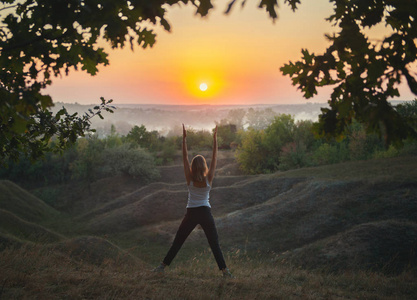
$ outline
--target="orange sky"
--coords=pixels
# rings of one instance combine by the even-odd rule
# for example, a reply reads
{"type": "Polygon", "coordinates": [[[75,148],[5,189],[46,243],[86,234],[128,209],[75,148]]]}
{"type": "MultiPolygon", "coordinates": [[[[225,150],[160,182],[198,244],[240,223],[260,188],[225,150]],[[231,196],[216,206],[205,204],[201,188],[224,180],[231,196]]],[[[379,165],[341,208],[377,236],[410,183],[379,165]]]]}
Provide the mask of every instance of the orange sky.
{"type": "MultiPolygon", "coordinates": [[[[98,103],[101,96],[114,99],[114,103],[161,104],[265,104],[306,103],[300,92],[290,84],[290,78],[281,76],[279,69],[285,62],[299,60],[301,48],[306,48],[317,53],[323,52],[327,45],[324,34],[333,32],[335,28],[323,19],[331,15],[332,7],[328,0],[305,1],[294,14],[281,0],[278,20],[274,23],[267,17],[266,12],[257,8],[258,0],[248,1],[243,11],[238,4],[228,16],[223,14],[228,1],[214,1],[216,5],[207,18],[196,17],[192,6],[176,6],[169,8],[168,17],[172,27],[171,34],[157,28],[157,43],[151,48],[144,50],[138,47],[132,52],[129,46],[122,50],[109,50],[110,66],[100,68],[99,74],[93,77],[83,72],[71,72],[69,76],[56,79],[47,91],[55,101],[74,102],[85,104],[98,103]],[[206,91],[199,90],[199,85],[204,82],[208,87],[206,91]]],[[[310,102],[324,102],[328,99],[329,89],[322,89],[310,102]]],[[[401,99],[411,100],[415,98],[406,87],[402,93],[401,99]]]]}

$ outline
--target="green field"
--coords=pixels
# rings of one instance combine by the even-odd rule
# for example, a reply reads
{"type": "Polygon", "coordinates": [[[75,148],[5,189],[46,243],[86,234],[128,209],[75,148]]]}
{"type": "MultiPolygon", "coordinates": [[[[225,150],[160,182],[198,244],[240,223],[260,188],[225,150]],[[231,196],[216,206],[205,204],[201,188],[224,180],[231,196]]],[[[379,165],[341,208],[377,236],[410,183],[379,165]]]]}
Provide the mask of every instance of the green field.
{"type": "MultiPolygon", "coordinates": [[[[0,181],[0,299],[217,299],[415,299],[417,295],[417,157],[411,156],[376,160],[360,161],[253,176],[228,175],[225,169],[219,172],[213,185],[211,200],[222,247],[228,265],[236,278],[226,280],[222,279],[201,229],[197,228],[191,235],[173,263],[163,275],[149,271],[159,263],[168,249],[185,211],[186,187],[182,180],[182,166],[161,167],[162,174],[160,181],[145,186],[123,177],[102,179],[90,186],[91,193],[87,193],[85,186],[54,186],[27,191],[9,181],[0,181]],[[54,189],[55,201],[48,201],[49,205],[35,196],[49,195],[47,189],[54,189]],[[72,207],[69,199],[77,199],[72,207]]],[[[226,160],[220,164],[220,170],[230,165],[226,160]]]]}

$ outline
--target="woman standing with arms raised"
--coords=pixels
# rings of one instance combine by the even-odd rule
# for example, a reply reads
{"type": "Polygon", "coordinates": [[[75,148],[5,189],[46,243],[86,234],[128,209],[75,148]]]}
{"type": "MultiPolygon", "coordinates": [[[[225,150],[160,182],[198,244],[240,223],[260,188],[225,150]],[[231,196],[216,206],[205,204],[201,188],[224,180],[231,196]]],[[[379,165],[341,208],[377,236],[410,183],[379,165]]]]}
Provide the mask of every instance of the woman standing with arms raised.
{"type": "Polygon", "coordinates": [[[209,169],[205,159],[202,155],[196,155],[192,160],[191,167],[188,158],[188,153],[186,141],[186,131],[183,123],[183,141],[182,146],[184,171],[188,189],[188,196],[187,211],[177,232],[172,245],[163,261],[158,267],[153,270],[156,272],[163,272],[165,267],[170,265],[172,261],[182,246],[186,239],[196,226],[200,224],[204,231],[218,266],[222,272],[224,277],[233,277],[227,267],[219,244],[217,231],[213,217],[211,213],[211,208],[209,200],[209,195],[214,177],[217,160],[217,125],[214,131],[213,140],[213,151],[212,158],[209,169]]]}

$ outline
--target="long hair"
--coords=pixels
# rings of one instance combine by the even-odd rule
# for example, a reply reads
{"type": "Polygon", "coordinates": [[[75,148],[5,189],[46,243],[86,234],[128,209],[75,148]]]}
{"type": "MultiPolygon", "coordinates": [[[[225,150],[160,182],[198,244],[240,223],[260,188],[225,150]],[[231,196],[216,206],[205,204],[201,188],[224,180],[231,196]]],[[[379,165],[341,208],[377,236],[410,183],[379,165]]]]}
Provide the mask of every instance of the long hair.
{"type": "Polygon", "coordinates": [[[197,155],[192,159],[191,166],[191,177],[194,182],[203,182],[208,171],[207,163],[206,162],[205,158],[201,155],[197,155]]]}

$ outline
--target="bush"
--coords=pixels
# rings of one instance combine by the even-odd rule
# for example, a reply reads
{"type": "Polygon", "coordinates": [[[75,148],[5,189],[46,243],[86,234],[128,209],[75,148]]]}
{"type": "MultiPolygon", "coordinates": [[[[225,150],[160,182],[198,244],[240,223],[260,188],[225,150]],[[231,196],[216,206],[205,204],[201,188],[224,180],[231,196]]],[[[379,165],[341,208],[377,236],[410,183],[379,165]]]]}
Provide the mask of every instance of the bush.
{"type": "Polygon", "coordinates": [[[265,173],[269,173],[277,171],[279,168],[281,152],[284,145],[286,145],[294,141],[294,134],[295,124],[293,118],[289,115],[282,114],[274,117],[273,122],[264,130],[256,130],[252,128],[242,134],[241,135],[241,145],[238,149],[236,156],[241,169],[246,173],[252,174],[265,173]]]}
{"type": "Polygon", "coordinates": [[[61,155],[50,153],[46,153],[44,157],[34,162],[27,157],[21,157],[18,162],[10,161],[7,167],[0,169],[0,178],[7,179],[22,184],[27,188],[39,187],[40,185],[61,183],[71,179],[70,165],[76,158],[76,152],[74,147],[69,148],[61,155]]]}
{"type": "Polygon", "coordinates": [[[154,130],[155,131],[148,131],[144,125],[139,126],[134,126],[129,132],[125,138],[130,143],[134,146],[139,146],[144,149],[146,149],[152,152],[155,152],[160,150],[164,138],[160,136],[158,132],[154,130]]]}
{"type": "Polygon", "coordinates": [[[373,155],[373,158],[379,159],[382,158],[387,158],[394,157],[399,155],[399,150],[395,147],[392,145],[391,144],[387,150],[383,150],[375,151],[373,155]]]}
{"type": "Polygon", "coordinates": [[[100,175],[98,170],[102,163],[102,153],[106,146],[106,140],[101,140],[95,136],[87,138],[79,139],[77,142],[76,148],[78,155],[77,159],[70,165],[71,175],[71,179],[76,180],[84,180],[90,183],[97,179],[100,175]]]}
{"type": "Polygon", "coordinates": [[[284,171],[291,169],[301,168],[309,165],[309,158],[306,146],[302,143],[297,143],[293,142],[289,143],[282,148],[280,159],[279,170],[284,171]]]}
{"type": "Polygon", "coordinates": [[[412,101],[399,104],[395,107],[396,111],[399,113],[402,118],[406,119],[408,124],[417,132],[417,99],[416,99],[412,101]]]}
{"type": "MultiPolygon", "coordinates": [[[[213,142],[213,138],[212,134],[208,131],[204,130],[199,130],[199,131],[192,129],[187,129],[187,142],[188,150],[211,150],[212,148],[213,142]]],[[[219,138],[218,142],[220,143],[221,141],[219,138]]]]}
{"type": "Polygon", "coordinates": [[[411,138],[404,140],[404,145],[402,149],[400,151],[400,155],[417,155],[417,140],[411,138]]]}
{"type": "Polygon", "coordinates": [[[171,163],[175,158],[177,154],[178,148],[177,144],[177,140],[182,140],[178,137],[173,136],[175,137],[172,137],[166,138],[162,147],[162,150],[158,156],[159,164],[164,164],[171,163]]]}
{"type": "Polygon", "coordinates": [[[332,144],[326,143],[321,144],[313,153],[312,161],[316,165],[322,165],[338,163],[344,161],[348,160],[349,156],[349,152],[348,147],[346,142],[341,142],[337,143],[332,144]]]}
{"type": "Polygon", "coordinates": [[[220,123],[216,123],[218,127],[218,135],[217,133],[218,139],[218,145],[219,149],[230,149],[231,144],[236,141],[237,131],[237,126],[233,124],[225,123],[227,122],[223,119],[220,123]]]}
{"type": "Polygon", "coordinates": [[[103,162],[101,171],[105,175],[119,175],[123,174],[141,178],[147,181],[153,180],[159,178],[159,173],[155,166],[155,164],[153,156],[141,148],[132,148],[130,144],[126,143],[119,146],[111,148],[105,150],[102,158],[103,162]]]}
{"type": "Polygon", "coordinates": [[[242,141],[236,152],[236,160],[238,161],[240,169],[244,172],[250,174],[258,174],[266,171],[265,166],[265,161],[267,157],[267,152],[263,144],[263,140],[265,135],[264,131],[260,131],[252,129],[248,129],[250,130],[241,133],[241,137],[242,141]]]}
{"type": "Polygon", "coordinates": [[[380,151],[384,149],[384,145],[383,141],[377,134],[373,133],[366,133],[365,128],[360,124],[356,122],[354,126],[353,132],[349,135],[348,140],[349,138],[349,144],[350,160],[364,160],[368,159],[372,157],[375,151],[380,151]]]}
{"type": "Polygon", "coordinates": [[[314,146],[316,142],[316,139],[313,133],[313,122],[308,120],[302,120],[297,122],[295,127],[294,128],[294,141],[298,144],[302,144],[305,146],[306,150],[310,151],[314,146]]]}

